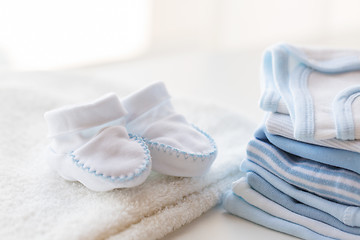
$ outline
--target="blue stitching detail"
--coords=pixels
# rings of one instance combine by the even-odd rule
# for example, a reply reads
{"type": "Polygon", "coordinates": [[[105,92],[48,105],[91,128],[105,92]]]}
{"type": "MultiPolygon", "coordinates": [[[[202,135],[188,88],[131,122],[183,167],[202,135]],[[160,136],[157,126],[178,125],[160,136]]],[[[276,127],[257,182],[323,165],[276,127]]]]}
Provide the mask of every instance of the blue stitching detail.
{"type": "Polygon", "coordinates": [[[267,50],[264,55],[263,57],[262,70],[262,81],[264,82],[265,88],[262,94],[259,104],[262,109],[266,111],[275,112],[277,111],[279,100],[280,102],[281,96],[276,92],[276,88],[274,80],[273,65],[272,66],[273,57],[271,51],[272,50],[267,50]]]}
{"type": "MultiPolygon", "coordinates": [[[[360,69],[360,58],[356,55],[345,56],[323,61],[311,60],[304,52],[297,48],[287,44],[279,44],[267,49],[263,57],[262,73],[265,84],[265,88],[260,100],[260,106],[264,111],[276,112],[280,98],[285,100],[286,106],[288,107],[291,118],[294,124],[294,138],[307,141],[313,139],[315,132],[313,106],[311,96],[307,88],[307,80],[308,76],[314,69],[324,73],[337,73],[358,70],[360,69]],[[289,77],[288,66],[290,57],[294,58],[305,70],[302,72],[295,69],[296,79],[293,72],[289,77]],[[299,105],[298,101],[302,99],[303,100],[299,105]]],[[[348,140],[341,138],[339,139],[348,140]]]]}
{"type": "Polygon", "coordinates": [[[147,146],[141,137],[132,134],[128,134],[131,140],[132,139],[133,139],[139,143],[142,147],[146,156],[144,160],[146,161],[145,164],[141,164],[142,167],[140,169],[138,168],[133,172],[126,175],[116,176],[107,176],[101,173],[99,173],[95,170],[90,170],[90,167],[85,167],[84,164],[79,162],[80,160],[75,158],[77,157],[72,152],[68,155],[72,158],[73,163],[77,166],[81,168],[85,171],[98,177],[100,177],[106,180],[109,180],[113,182],[117,181],[120,182],[129,181],[139,176],[147,169],[150,164],[150,162],[151,156],[149,155],[150,151],[149,151],[147,146]]]}
{"type": "Polygon", "coordinates": [[[355,140],[355,133],[354,120],[352,115],[352,111],[351,107],[353,102],[356,98],[360,96],[360,86],[356,86],[354,87],[350,87],[338,93],[333,102],[333,112],[336,128],[336,138],[343,140],[355,140]]]}
{"type": "Polygon", "coordinates": [[[208,139],[213,150],[210,152],[205,154],[201,154],[189,153],[178,149],[174,147],[157,142],[155,142],[145,138],[143,138],[144,142],[148,145],[149,149],[154,150],[160,151],[163,150],[165,154],[168,148],[169,150],[169,154],[175,153],[177,158],[179,158],[181,154],[182,155],[183,155],[185,159],[192,158],[194,162],[195,161],[199,159],[202,161],[206,160],[206,159],[215,155],[216,155],[217,151],[217,147],[214,140],[210,137],[211,136],[194,125],[192,125],[193,128],[198,131],[202,134],[208,139]]]}

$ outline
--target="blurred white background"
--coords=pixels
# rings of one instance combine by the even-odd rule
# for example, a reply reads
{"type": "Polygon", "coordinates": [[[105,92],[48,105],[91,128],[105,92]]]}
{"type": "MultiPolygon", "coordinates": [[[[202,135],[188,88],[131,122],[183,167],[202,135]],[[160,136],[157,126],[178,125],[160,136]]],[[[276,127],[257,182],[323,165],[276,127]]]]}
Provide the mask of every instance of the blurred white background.
{"type": "Polygon", "coordinates": [[[214,101],[233,109],[244,109],[249,117],[260,118],[262,114],[257,108],[257,100],[260,94],[259,79],[259,70],[262,51],[269,45],[280,42],[304,45],[315,45],[344,48],[360,48],[360,0],[295,0],[291,1],[285,0],[262,1],[258,0],[96,0],[14,0],[10,1],[2,0],[0,4],[0,68],[4,71],[71,71],[99,78],[117,78],[137,86],[156,80],[165,81],[173,95],[183,97],[214,101]]]}

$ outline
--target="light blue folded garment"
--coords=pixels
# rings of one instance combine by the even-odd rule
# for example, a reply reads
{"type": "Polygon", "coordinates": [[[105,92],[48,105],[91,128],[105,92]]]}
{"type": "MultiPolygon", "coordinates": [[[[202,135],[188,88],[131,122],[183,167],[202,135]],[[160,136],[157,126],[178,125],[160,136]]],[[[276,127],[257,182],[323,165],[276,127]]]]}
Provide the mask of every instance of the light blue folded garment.
{"type": "Polygon", "coordinates": [[[289,196],[277,189],[268,182],[258,175],[252,172],[248,172],[246,176],[246,180],[250,187],[261,194],[267,198],[280,205],[293,212],[312,219],[325,223],[334,227],[342,231],[347,232],[353,234],[360,235],[360,227],[351,227],[343,223],[336,218],[325,212],[320,210],[297,201],[297,200],[289,196]]]}
{"type": "Polygon", "coordinates": [[[338,203],[325,199],[306,191],[304,191],[294,186],[289,184],[248,159],[247,159],[242,162],[241,166],[241,170],[245,172],[254,172],[260,176],[276,188],[282,192],[295,199],[298,201],[327,213],[333,216],[345,224],[352,227],[360,227],[360,208],[358,207],[351,206],[338,203]]]}
{"type": "Polygon", "coordinates": [[[245,201],[253,206],[258,208],[265,212],[274,216],[302,226],[307,228],[317,233],[331,238],[347,240],[359,240],[360,236],[352,234],[342,231],[327,224],[304,216],[293,212],[274,202],[252,189],[246,181],[246,177],[243,177],[234,182],[232,187],[233,193],[240,197],[245,201]]]}
{"type": "MultiPolygon", "coordinates": [[[[268,132],[274,135],[278,135],[289,139],[298,140],[294,138],[293,134],[294,130],[292,122],[290,116],[285,114],[275,113],[268,113],[265,120],[265,125],[268,132]]],[[[332,138],[334,139],[316,140],[317,139],[309,140],[299,140],[299,141],[315,145],[323,146],[331,148],[340,149],[353,152],[360,153],[360,140],[355,140],[349,141],[332,138]]]]}
{"type": "Polygon", "coordinates": [[[299,140],[320,139],[328,139],[337,138],[343,140],[352,140],[360,138],[359,122],[360,113],[358,109],[360,102],[355,100],[360,96],[360,89],[358,80],[360,76],[360,52],[349,50],[333,50],[315,49],[295,47],[287,44],[278,44],[266,50],[263,57],[262,76],[265,88],[262,94],[260,102],[260,107],[266,111],[289,114],[293,122],[294,128],[294,137],[299,140]]]}
{"type": "Polygon", "coordinates": [[[355,152],[338,149],[316,145],[302,142],[276,135],[271,134],[267,131],[265,125],[255,132],[254,136],[259,139],[268,139],[272,144],[286,152],[305,158],[322,163],[350,170],[360,174],[360,154],[355,152]]]}
{"type": "Polygon", "coordinates": [[[293,155],[287,153],[268,142],[267,139],[254,139],[249,142],[247,148],[247,158],[289,183],[320,196],[346,204],[360,206],[360,175],[354,172],[345,169],[333,167],[293,155]]]}
{"type": "Polygon", "coordinates": [[[304,239],[313,240],[327,240],[334,239],[319,234],[306,228],[302,226],[273,216],[251,205],[245,201],[241,198],[235,195],[230,191],[226,195],[224,202],[224,208],[229,212],[237,216],[248,220],[271,229],[291,235],[304,239]]]}

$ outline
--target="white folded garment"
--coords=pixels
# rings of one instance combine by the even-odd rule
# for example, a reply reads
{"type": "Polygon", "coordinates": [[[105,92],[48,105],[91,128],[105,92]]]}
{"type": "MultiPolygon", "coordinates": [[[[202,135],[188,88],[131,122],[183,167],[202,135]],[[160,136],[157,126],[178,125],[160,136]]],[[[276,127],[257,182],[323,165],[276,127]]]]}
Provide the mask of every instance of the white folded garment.
{"type": "Polygon", "coordinates": [[[217,150],[215,142],[208,134],[196,127],[188,123],[184,116],[176,112],[171,103],[170,96],[162,82],[157,82],[145,87],[121,100],[128,113],[126,117],[126,127],[129,132],[143,137],[149,148],[151,154],[153,165],[153,170],[168,175],[186,177],[200,176],[206,173],[210,168],[217,155],[217,150]]]}
{"type": "Polygon", "coordinates": [[[330,139],[335,138],[343,140],[349,140],[360,139],[360,99],[357,97],[360,96],[360,51],[340,50],[308,49],[296,47],[285,44],[279,44],[269,48],[265,53],[263,59],[263,79],[265,88],[262,95],[260,103],[261,108],[267,111],[289,114],[293,123],[294,129],[293,135],[297,139],[305,141],[330,139]]]}
{"type": "MultiPolygon", "coordinates": [[[[291,139],[296,140],[293,135],[293,126],[289,115],[282,114],[276,113],[269,113],[266,118],[265,125],[268,132],[274,135],[279,135],[291,139]]],[[[360,153],[360,140],[347,141],[336,139],[317,140],[302,140],[302,142],[310,143],[311,144],[340,149],[356,152],[360,153]]]]}
{"type": "Polygon", "coordinates": [[[95,191],[107,191],[116,188],[134,187],[144,182],[150,173],[151,169],[151,159],[148,148],[142,138],[128,134],[125,127],[125,118],[126,112],[115,94],[108,94],[92,102],[83,104],[65,106],[45,113],[45,118],[47,122],[49,131],[49,136],[52,141],[46,152],[46,158],[52,169],[65,179],[72,181],[79,181],[87,187],[95,191]]]}

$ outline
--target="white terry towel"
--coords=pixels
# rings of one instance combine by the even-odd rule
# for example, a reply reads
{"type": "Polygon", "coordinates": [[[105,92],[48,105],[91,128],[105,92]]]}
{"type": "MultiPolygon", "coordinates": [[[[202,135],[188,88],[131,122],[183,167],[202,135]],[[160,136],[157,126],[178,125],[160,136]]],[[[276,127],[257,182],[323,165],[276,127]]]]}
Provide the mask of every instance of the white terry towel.
{"type": "Polygon", "coordinates": [[[1,74],[0,93],[0,214],[0,239],[158,239],[196,218],[219,202],[223,193],[230,188],[232,182],[241,176],[238,167],[244,154],[244,147],[255,128],[240,116],[214,106],[196,104],[182,101],[174,102],[176,107],[191,121],[201,126],[212,135],[217,143],[219,151],[218,157],[208,174],[200,178],[186,178],[172,177],[154,173],[140,186],[129,189],[120,189],[107,192],[93,192],[77,182],[67,182],[50,170],[45,160],[41,156],[48,142],[46,138],[47,130],[43,115],[45,111],[70,103],[86,101],[110,91],[116,92],[120,97],[132,92],[123,84],[118,82],[84,78],[64,73],[21,73],[17,74],[1,74]]]}

